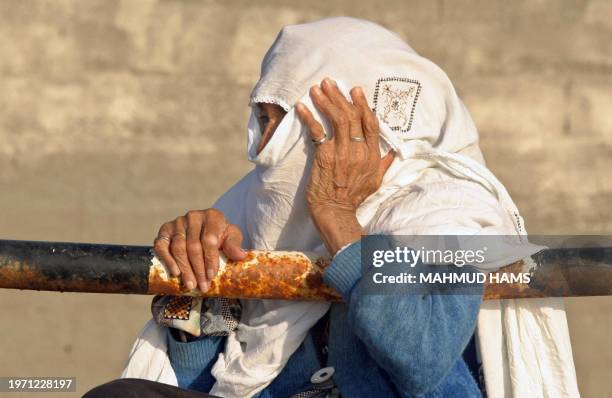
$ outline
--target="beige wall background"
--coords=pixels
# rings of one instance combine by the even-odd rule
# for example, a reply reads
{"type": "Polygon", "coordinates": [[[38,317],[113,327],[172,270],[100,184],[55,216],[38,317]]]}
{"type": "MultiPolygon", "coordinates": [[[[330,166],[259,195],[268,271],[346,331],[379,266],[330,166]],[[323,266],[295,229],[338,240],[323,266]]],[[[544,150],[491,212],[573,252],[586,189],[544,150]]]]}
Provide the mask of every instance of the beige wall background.
{"type": "MultiPolygon", "coordinates": [[[[0,238],[140,244],[149,244],[161,223],[194,208],[204,208],[251,167],[245,159],[245,128],[249,90],[257,79],[260,59],[282,26],[334,15],[352,15],[377,21],[400,34],[418,51],[440,65],[452,78],[481,131],[482,145],[488,163],[513,194],[532,233],[565,234],[612,234],[612,2],[595,0],[475,1],[460,0],[416,1],[274,1],[104,0],[22,1],[0,0],[0,238]]],[[[76,376],[79,393],[118,376],[133,339],[149,315],[148,297],[0,291],[0,376],[76,376]]],[[[580,389],[584,397],[612,397],[612,343],[612,298],[566,299],[580,389]]]]}

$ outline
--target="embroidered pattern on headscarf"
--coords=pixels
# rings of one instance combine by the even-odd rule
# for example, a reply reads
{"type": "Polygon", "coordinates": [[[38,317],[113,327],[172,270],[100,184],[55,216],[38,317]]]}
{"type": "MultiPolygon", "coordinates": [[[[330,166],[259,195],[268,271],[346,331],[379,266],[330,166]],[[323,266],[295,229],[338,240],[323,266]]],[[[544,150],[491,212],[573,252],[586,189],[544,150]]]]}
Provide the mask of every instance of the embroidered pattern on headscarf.
{"type": "Polygon", "coordinates": [[[390,127],[393,131],[407,132],[411,130],[415,109],[421,88],[420,82],[412,79],[396,77],[389,77],[387,78],[381,78],[377,81],[374,93],[374,110],[377,116],[390,127]]]}

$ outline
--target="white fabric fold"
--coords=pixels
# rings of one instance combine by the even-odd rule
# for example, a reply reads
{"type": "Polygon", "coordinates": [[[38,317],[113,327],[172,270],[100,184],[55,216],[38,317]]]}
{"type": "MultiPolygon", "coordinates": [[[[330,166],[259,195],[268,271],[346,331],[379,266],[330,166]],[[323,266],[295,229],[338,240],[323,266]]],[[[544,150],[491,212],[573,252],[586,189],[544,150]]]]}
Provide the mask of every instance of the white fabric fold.
{"type": "Polygon", "coordinates": [[[226,397],[249,397],[261,391],[279,375],[291,355],[299,347],[309,331],[317,320],[325,314],[329,307],[329,303],[307,302],[290,302],[278,300],[268,301],[249,301],[243,309],[247,311],[249,318],[240,324],[236,332],[228,336],[224,352],[219,357],[212,370],[217,381],[210,394],[226,397]]]}
{"type": "Polygon", "coordinates": [[[177,384],[177,378],[168,358],[167,351],[166,328],[159,326],[152,318],[144,325],[130,351],[127,362],[121,375],[121,378],[142,378],[176,386],[177,384]]]}
{"type": "MultiPolygon", "coordinates": [[[[324,246],[310,218],[305,199],[306,170],[311,153],[309,140],[293,108],[291,108],[280,123],[272,137],[260,153],[256,152],[262,133],[254,111],[248,125],[248,157],[256,166],[244,196],[244,213],[239,217],[251,248],[261,250],[283,250],[288,249],[325,254],[324,246]]],[[[212,373],[217,380],[210,393],[227,398],[253,396],[268,386],[281,371],[290,357],[301,344],[309,330],[329,309],[329,303],[319,302],[294,302],[282,300],[242,300],[243,307],[241,321],[235,331],[228,336],[224,352],[215,363],[212,373]]],[[[307,95],[301,99],[313,112],[317,112],[307,95]]],[[[233,215],[238,209],[227,208],[223,210],[233,215]]]]}

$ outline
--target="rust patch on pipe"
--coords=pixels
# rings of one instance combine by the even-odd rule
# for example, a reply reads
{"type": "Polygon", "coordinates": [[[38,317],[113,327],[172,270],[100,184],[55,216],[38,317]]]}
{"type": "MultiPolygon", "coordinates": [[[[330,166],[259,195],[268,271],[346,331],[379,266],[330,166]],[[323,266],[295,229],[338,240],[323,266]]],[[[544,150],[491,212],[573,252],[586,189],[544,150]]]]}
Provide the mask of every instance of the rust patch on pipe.
{"type": "Polygon", "coordinates": [[[46,279],[41,279],[42,275],[36,268],[28,266],[29,265],[16,262],[10,262],[0,267],[0,287],[18,289],[27,289],[44,290],[41,288],[47,289],[48,284],[46,279]]]}
{"type": "MultiPolygon", "coordinates": [[[[546,297],[541,291],[531,288],[529,284],[521,283],[485,283],[483,300],[490,300],[510,298],[522,298],[531,297],[529,298],[546,297]]],[[[494,274],[498,274],[501,280],[503,274],[516,274],[528,272],[527,265],[522,259],[516,262],[501,268],[497,271],[491,273],[494,274]]]]}
{"type": "Polygon", "coordinates": [[[340,296],[323,282],[323,270],[329,265],[330,261],[324,258],[311,259],[307,255],[297,252],[282,252],[248,251],[245,259],[241,261],[224,261],[217,276],[211,281],[210,289],[204,294],[195,289],[191,291],[182,288],[179,278],[171,277],[163,265],[155,263],[151,266],[149,274],[149,293],[155,294],[178,295],[201,295],[208,297],[246,298],[304,300],[339,300],[340,296]]]}
{"type": "Polygon", "coordinates": [[[65,269],[51,270],[47,269],[43,270],[38,266],[20,262],[4,262],[0,268],[0,288],[5,288],[27,290],[70,292],[109,293],[133,293],[133,286],[141,283],[141,277],[137,275],[132,276],[130,280],[126,282],[125,280],[119,281],[113,280],[113,275],[100,274],[95,277],[84,276],[77,273],[71,273],[69,269],[65,269]]]}
{"type": "Polygon", "coordinates": [[[160,265],[152,265],[150,268],[148,283],[148,293],[163,295],[185,295],[190,292],[186,289],[182,288],[180,281],[180,278],[169,276],[166,270],[160,265]]]}

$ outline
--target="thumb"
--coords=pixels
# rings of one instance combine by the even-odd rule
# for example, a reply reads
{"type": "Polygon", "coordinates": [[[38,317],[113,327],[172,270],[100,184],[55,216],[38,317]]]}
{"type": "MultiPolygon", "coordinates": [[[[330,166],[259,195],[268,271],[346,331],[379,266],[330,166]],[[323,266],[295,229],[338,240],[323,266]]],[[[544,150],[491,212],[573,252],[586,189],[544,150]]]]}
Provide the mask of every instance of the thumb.
{"type": "Polygon", "coordinates": [[[237,261],[243,260],[246,256],[246,252],[241,248],[242,240],[242,234],[239,228],[234,225],[230,224],[227,229],[225,239],[223,240],[222,249],[223,252],[230,260],[237,261]]]}

